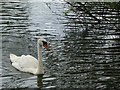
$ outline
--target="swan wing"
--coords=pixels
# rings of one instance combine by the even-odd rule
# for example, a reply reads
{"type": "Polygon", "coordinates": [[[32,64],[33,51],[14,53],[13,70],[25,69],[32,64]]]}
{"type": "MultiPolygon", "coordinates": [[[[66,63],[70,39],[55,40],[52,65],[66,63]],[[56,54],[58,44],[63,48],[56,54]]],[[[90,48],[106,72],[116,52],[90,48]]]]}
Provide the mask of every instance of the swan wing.
{"type": "Polygon", "coordinates": [[[32,56],[31,55],[27,55],[17,56],[13,54],[10,54],[10,59],[12,63],[12,66],[19,70],[24,72],[28,72],[32,73],[36,72],[37,66],[38,66],[37,63],[38,65],[38,60],[32,56]]]}

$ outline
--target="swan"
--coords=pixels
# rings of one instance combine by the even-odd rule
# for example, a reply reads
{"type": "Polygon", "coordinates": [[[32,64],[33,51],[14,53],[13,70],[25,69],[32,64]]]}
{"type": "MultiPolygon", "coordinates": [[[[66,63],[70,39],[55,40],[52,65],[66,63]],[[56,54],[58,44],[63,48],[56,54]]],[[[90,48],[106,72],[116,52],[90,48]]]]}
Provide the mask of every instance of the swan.
{"type": "Polygon", "coordinates": [[[44,74],[43,64],[42,59],[42,49],[44,46],[47,50],[48,49],[48,45],[46,40],[43,38],[39,38],[37,41],[38,56],[38,60],[34,57],[30,55],[25,55],[17,56],[14,54],[10,54],[10,61],[12,62],[12,66],[19,70],[19,71],[31,73],[36,75],[40,74],[44,74]]]}

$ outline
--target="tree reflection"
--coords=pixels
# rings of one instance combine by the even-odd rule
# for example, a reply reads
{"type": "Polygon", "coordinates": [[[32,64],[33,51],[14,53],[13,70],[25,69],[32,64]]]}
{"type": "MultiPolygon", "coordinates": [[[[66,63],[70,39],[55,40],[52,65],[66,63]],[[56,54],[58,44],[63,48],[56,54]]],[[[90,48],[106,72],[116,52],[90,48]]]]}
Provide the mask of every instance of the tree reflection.
{"type": "MultiPolygon", "coordinates": [[[[69,68],[67,68],[66,73],[68,74],[72,74],[71,77],[76,74],[79,74],[85,76],[83,80],[79,82],[81,86],[80,86],[81,88],[84,83],[85,87],[92,88],[108,88],[108,89],[117,87],[118,89],[119,85],[115,82],[108,82],[112,80],[114,81],[119,79],[120,77],[118,77],[120,68],[119,66],[120,62],[119,63],[120,53],[120,48],[119,50],[120,45],[119,41],[120,41],[119,31],[120,17],[119,13],[120,13],[120,6],[118,2],[107,2],[109,3],[103,2],[87,2],[83,3],[79,2],[75,2],[73,3],[67,2],[68,6],[68,10],[64,12],[66,17],[68,21],[64,23],[64,24],[66,28],[64,32],[65,32],[64,52],[64,54],[68,59],[69,63],[67,64],[69,68]],[[114,84],[115,86],[116,87],[112,86],[109,85],[114,84]]],[[[74,82],[73,78],[71,78],[70,82],[74,82]]]]}

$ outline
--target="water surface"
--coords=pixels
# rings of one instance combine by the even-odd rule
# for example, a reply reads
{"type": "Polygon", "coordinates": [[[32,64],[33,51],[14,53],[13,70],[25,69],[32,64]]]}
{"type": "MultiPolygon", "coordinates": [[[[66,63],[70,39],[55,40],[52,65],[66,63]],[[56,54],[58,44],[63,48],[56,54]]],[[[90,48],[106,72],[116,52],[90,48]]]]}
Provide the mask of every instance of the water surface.
{"type": "MultiPolygon", "coordinates": [[[[43,61],[45,69],[45,74],[43,77],[43,87],[41,87],[45,89],[52,88],[69,88],[74,89],[72,88],[91,89],[110,89],[114,90],[115,88],[119,89],[120,85],[119,83],[120,77],[119,78],[120,70],[119,63],[120,56],[119,49],[115,49],[120,46],[118,42],[120,37],[117,35],[105,35],[106,32],[110,34],[116,32],[113,27],[108,25],[106,30],[106,26],[98,24],[93,26],[88,23],[89,29],[88,29],[86,24],[84,25],[77,21],[82,20],[87,22],[85,18],[81,18],[85,15],[81,10],[81,16],[76,16],[80,14],[78,14],[73,12],[72,9],[70,11],[71,6],[66,3],[46,2],[32,2],[26,1],[15,0],[11,1],[5,1],[0,3],[2,6],[2,21],[1,25],[2,27],[2,72],[2,88],[39,88],[37,85],[37,76],[28,73],[24,73],[16,70],[15,68],[11,66],[11,63],[9,57],[9,53],[13,53],[17,55],[28,54],[32,55],[37,58],[37,50],[36,44],[37,40],[34,36],[43,36],[49,43],[51,51],[43,50],[43,61]]],[[[94,9],[93,9],[92,13],[94,13],[94,9]]]]}

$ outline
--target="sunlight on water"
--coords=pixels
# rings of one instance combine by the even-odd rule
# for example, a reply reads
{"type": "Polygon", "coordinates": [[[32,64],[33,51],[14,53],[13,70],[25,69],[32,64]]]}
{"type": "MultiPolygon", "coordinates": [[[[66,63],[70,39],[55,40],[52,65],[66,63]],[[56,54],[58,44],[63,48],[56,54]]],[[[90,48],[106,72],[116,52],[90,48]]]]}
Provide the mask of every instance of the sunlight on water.
{"type": "MultiPolygon", "coordinates": [[[[4,11],[3,14],[3,24],[2,22],[3,29],[2,33],[3,39],[2,38],[3,46],[3,63],[2,67],[3,71],[2,76],[2,81],[3,79],[2,86],[4,88],[38,88],[37,83],[37,77],[30,74],[17,71],[16,69],[11,66],[11,62],[9,60],[9,54],[12,53],[19,55],[24,54],[31,54],[36,57],[37,57],[36,47],[36,43],[37,39],[33,37],[36,36],[41,36],[45,37],[48,41],[49,42],[51,42],[51,40],[60,40],[60,38],[63,32],[62,31],[63,26],[59,24],[59,22],[57,19],[57,15],[54,15],[54,18],[52,12],[46,4],[47,3],[32,3],[13,1],[14,3],[7,2],[3,3],[3,6],[2,10],[4,11]],[[45,10],[45,11],[42,10],[46,9],[45,10]],[[10,10],[11,12],[8,11],[10,10]],[[12,82],[14,83],[9,83],[12,82]]],[[[56,86],[57,85],[53,86],[51,82],[56,80],[56,77],[51,75],[50,76],[50,71],[48,74],[47,72],[43,78],[43,88],[55,88],[56,86]]],[[[44,61],[43,59],[45,66],[46,64],[45,51],[43,54],[44,61]]],[[[53,11],[55,7],[53,5],[53,11]]]]}

